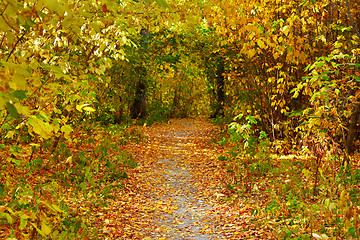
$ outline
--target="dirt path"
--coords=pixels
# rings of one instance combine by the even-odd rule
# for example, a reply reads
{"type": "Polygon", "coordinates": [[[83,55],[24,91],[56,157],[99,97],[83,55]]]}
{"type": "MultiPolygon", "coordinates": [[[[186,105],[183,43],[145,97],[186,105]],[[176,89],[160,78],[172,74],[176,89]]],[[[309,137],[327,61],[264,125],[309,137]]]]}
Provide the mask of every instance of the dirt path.
{"type": "Polygon", "coordinates": [[[249,239],[257,239],[255,228],[249,221],[249,213],[240,211],[241,203],[236,209],[220,203],[218,199],[224,196],[219,188],[221,184],[218,177],[224,174],[219,166],[221,164],[217,159],[220,150],[208,144],[214,132],[214,126],[205,121],[190,119],[172,120],[170,124],[163,124],[145,128],[147,141],[141,144],[135,144],[127,146],[139,163],[138,168],[134,170],[130,178],[133,179],[133,191],[112,203],[112,205],[121,206],[122,211],[114,213],[119,215],[116,222],[111,222],[112,226],[117,226],[113,232],[114,238],[125,239],[249,239]],[[119,227],[123,228],[121,233],[119,227]]]}
{"type": "Polygon", "coordinates": [[[193,169],[189,166],[188,161],[191,157],[193,147],[200,136],[196,132],[196,121],[188,121],[179,122],[182,126],[183,130],[177,129],[168,132],[164,132],[159,135],[160,145],[158,146],[163,152],[161,158],[155,158],[160,167],[161,172],[154,172],[155,176],[159,177],[152,183],[156,190],[150,196],[152,201],[157,205],[162,204],[169,207],[170,211],[158,212],[155,216],[155,222],[159,231],[151,234],[150,238],[159,239],[159,238],[174,239],[219,239],[220,235],[216,233],[215,229],[208,227],[212,221],[211,217],[212,208],[208,200],[196,186],[194,182],[193,169]]]}

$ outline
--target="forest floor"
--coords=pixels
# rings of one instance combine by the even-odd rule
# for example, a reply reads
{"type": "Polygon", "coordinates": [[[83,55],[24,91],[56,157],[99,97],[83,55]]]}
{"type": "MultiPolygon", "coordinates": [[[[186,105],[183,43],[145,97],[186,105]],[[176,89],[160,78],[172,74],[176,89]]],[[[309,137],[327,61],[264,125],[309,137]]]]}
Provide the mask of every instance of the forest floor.
{"type": "Polygon", "coordinates": [[[226,196],[221,181],[222,176],[226,174],[222,168],[218,157],[224,150],[212,141],[216,128],[206,120],[192,119],[175,119],[167,123],[157,124],[143,129],[145,138],[142,142],[127,144],[126,149],[131,152],[138,163],[137,167],[130,172],[128,182],[126,186],[126,193],[122,193],[119,198],[113,199],[107,213],[99,217],[106,223],[103,230],[109,239],[257,239],[272,239],[270,233],[263,229],[258,227],[253,223],[251,213],[252,208],[250,202],[242,203],[240,197],[235,205],[223,201],[226,196]]]}

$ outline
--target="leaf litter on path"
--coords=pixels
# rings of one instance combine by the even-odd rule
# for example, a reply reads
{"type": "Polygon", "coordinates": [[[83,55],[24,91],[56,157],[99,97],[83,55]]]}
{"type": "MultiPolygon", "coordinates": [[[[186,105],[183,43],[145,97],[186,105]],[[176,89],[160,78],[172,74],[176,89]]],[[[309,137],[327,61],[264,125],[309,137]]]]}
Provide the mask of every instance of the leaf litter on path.
{"type": "Polygon", "coordinates": [[[243,239],[269,239],[265,232],[258,229],[251,223],[250,208],[245,207],[238,209],[218,201],[220,197],[224,196],[219,189],[221,184],[218,179],[222,172],[217,156],[220,150],[212,146],[209,142],[216,128],[206,121],[193,119],[175,119],[169,124],[161,124],[143,128],[147,140],[139,144],[131,144],[126,147],[138,161],[138,168],[131,172],[127,193],[119,193],[119,199],[114,199],[106,216],[100,216],[105,221],[104,233],[110,239],[243,239]]]}

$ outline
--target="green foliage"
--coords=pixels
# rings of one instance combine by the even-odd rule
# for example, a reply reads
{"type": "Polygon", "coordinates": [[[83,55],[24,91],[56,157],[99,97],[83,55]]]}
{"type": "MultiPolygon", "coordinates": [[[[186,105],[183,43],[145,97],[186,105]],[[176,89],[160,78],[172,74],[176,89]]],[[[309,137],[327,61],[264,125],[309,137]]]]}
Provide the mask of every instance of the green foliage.
{"type": "Polygon", "coordinates": [[[160,102],[156,101],[151,105],[149,107],[150,115],[147,119],[146,123],[148,124],[146,125],[151,125],[156,122],[166,122],[169,118],[171,116],[171,112],[172,110],[170,106],[163,105],[162,106],[160,102]]]}
{"type": "MultiPolygon", "coordinates": [[[[359,78],[355,74],[360,65],[356,63],[356,58],[343,53],[341,49],[335,48],[331,54],[326,57],[319,57],[313,64],[309,64],[305,70],[309,72],[308,76],[303,78],[303,82],[299,83],[297,87],[292,90],[294,93],[294,98],[298,97],[300,92],[310,97],[309,101],[311,104],[302,114],[303,124],[297,128],[308,134],[315,130],[320,136],[328,136],[335,140],[345,148],[346,142],[346,136],[349,129],[350,117],[355,108],[357,96],[359,78]]],[[[335,44],[339,45],[341,43],[337,42],[335,44]]]]}
{"type": "Polygon", "coordinates": [[[267,212],[280,221],[283,238],[312,238],[306,226],[322,230],[323,234],[332,233],[334,237],[358,237],[359,172],[350,166],[357,146],[360,107],[359,100],[359,40],[348,20],[354,14],[355,23],[359,23],[358,2],[353,1],[348,9],[338,3],[330,4],[326,0],[312,1],[291,0],[285,3],[273,0],[265,1],[177,1],[123,1],[5,0],[0,3],[0,157],[0,215],[2,223],[11,227],[11,238],[87,238],[86,216],[72,216],[69,202],[60,202],[60,194],[73,191],[86,199],[89,194],[101,192],[103,198],[111,198],[112,193],[106,184],[122,186],[121,181],[127,178],[127,169],[136,167],[135,160],[120,147],[129,142],[142,140],[141,130],[117,124],[130,122],[131,108],[137,98],[139,82],[144,85],[143,95],[149,114],[137,123],[150,124],[173,117],[205,115],[221,106],[224,117],[214,119],[222,128],[233,116],[237,116],[229,128],[229,139],[222,135],[220,146],[232,145],[232,149],[219,158],[228,165],[227,189],[234,193],[241,182],[246,192],[258,192],[260,184],[259,178],[278,175],[286,179],[274,180],[273,193],[267,212]],[[304,155],[313,156],[305,161],[281,161],[277,167],[270,155],[270,147],[279,143],[289,145],[304,155]],[[108,126],[102,133],[117,140],[117,144],[93,132],[102,126],[108,126]],[[332,220],[330,230],[317,220],[316,211],[323,213],[323,222],[332,220]],[[285,209],[287,216],[277,216],[273,209],[285,209]],[[309,205],[309,197],[320,198],[309,205]],[[149,32],[138,33],[146,25],[149,32]],[[347,166],[341,170],[340,160],[347,166]],[[34,186],[27,183],[26,179],[31,179],[34,186]],[[224,91],[221,100],[219,90],[224,91]]]}
{"type": "MultiPolygon", "coordinates": [[[[228,162],[228,169],[229,179],[234,179],[229,183],[225,183],[230,191],[234,191],[240,183],[243,187],[239,189],[248,192],[253,190],[257,191],[257,177],[266,176],[273,167],[269,149],[270,143],[265,132],[261,131],[259,134],[251,128],[257,124],[256,118],[249,116],[245,117],[241,114],[233,119],[238,122],[229,123],[229,138],[228,140],[231,145],[231,150],[227,151],[225,155],[219,156],[219,160],[228,162]]],[[[219,143],[219,144],[224,146],[227,141],[224,137],[219,143]]]]}
{"type": "MultiPolygon", "coordinates": [[[[121,181],[127,177],[127,169],[136,167],[137,163],[131,155],[122,149],[121,144],[110,143],[112,139],[103,139],[95,148],[74,151],[68,148],[65,142],[60,143],[57,149],[53,153],[56,158],[35,158],[27,162],[20,161],[12,168],[20,168],[22,172],[21,176],[8,177],[0,189],[0,204],[2,208],[0,214],[0,221],[3,226],[8,226],[14,233],[13,237],[24,236],[28,233],[33,239],[50,237],[54,238],[73,239],[77,237],[85,238],[90,236],[94,237],[97,233],[90,229],[92,216],[91,212],[84,214],[74,214],[73,209],[81,207],[77,201],[82,196],[86,199],[92,195],[99,195],[100,199],[94,206],[106,204],[106,199],[115,197],[114,190],[123,188],[121,181]],[[27,180],[37,176],[43,171],[49,171],[50,174],[43,175],[35,186],[29,185],[27,180]],[[73,200],[66,199],[66,201],[60,196],[65,193],[73,200]],[[117,153],[114,157],[113,151],[117,153]],[[16,177],[16,181],[11,180],[16,177]]],[[[128,133],[126,138],[120,134],[125,132],[124,127],[114,126],[110,133],[126,142],[138,138],[128,133]]],[[[77,149],[84,149],[84,146],[93,146],[94,140],[99,141],[100,139],[87,138],[87,140],[78,143],[77,149]]],[[[17,156],[22,153],[22,149],[13,147],[13,153],[17,156]]],[[[7,165],[1,164],[1,175],[8,171],[7,165]]],[[[51,151],[51,143],[44,146],[43,151],[51,151]]]]}
{"type": "MultiPolygon", "coordinates": [[[[257,125],[257,120],[252,116],[245,117],[245,123],[241,124],[237,122],[233,122],[229,124],[229,130],[230,140],[234,143],[240,144],[236,150],[240,150],[239,146],[241,146],[243,142],[243,149],[246,157],[250,157],[252,159],[257,159],[264,160],[268,154],[269,148],[269,142],[267,138],[267,135],[263,130],[258,133],[252,128],[257,125]]],[[[236,121],[243,121],[244,114],[240,114],[233,119],[236,121]]]]}

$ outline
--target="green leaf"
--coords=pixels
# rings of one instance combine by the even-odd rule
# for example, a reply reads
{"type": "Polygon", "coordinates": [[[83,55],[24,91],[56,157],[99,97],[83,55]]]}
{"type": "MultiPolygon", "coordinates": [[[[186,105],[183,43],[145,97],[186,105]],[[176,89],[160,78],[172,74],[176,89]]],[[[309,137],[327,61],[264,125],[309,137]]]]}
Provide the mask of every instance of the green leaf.
{"type": "Polygon", "coordinates": [[[30,33],[30,26],[27,21],[26,23],[22,25],[28,33],[29,31],[30,33]]]}
{"type": "Polygon", "coordinates": [[[157,4],[164,8],[168,8],[169,6],[165,0],[154,0],[158,3],[157,4]]]}
{"type": "Polygon", "coordinates": [[[51,203],[51,207],[56,211],[59,212],[63,212],[63,211],[58,205],[52,204],[51,203]]]}
{"type": "Polygon", "coordinates": [[[84,89],[81,94],[83,98],[84,97],[89,93],[89,90],[88,89],[84,89]]]}
{"type": "Polygon", "coordinates": [[[83,182],[79,185],[83,192],[85,192],[87,187],[86,182],[83,182]]]}
{"type": "Polygon", "coordinates": [[[59,4],[60,3],[56,0],[47,0],[45,4],[48,9],[52,11],[55,11],[57,7],[59,4]]]}
{"type": "Polygon", "coordinates": [[[259,139],[267,138],[267,134],[263,131],[261,131],[260,134],[259,139]]]}
{"type": "Polygon", "coordinates": [[[12,129],[11,126],[5,123],[1,128],[1,129],[6,130],[11,130],[12,129]]]}
{"type": "Polygon", "coordinates": [[[26,99],[27,97],[25,93],[27,92],[22,90],[21,90],[17,90],[19,91],[16,91],[12,93],[14,96],[16,98],[20,100],[26,99]]]}
{"type": "Polygon", "coordinates": [[[7,102],[6,105],[6,107],[9,113],[13,118],[18,119],[19,115],[14,105],[9,102],[7,102]]]}
{"type": "Polygon", "coordinates": [[[9,224],[13,224],[14,221],[12,217],[7,213],[0,212],[0,218],[6,218],[9,224]]]}
{"type": "Polygon", "coordinates": [[[40,118],[44,120],[45,122],[49,122],[50,120],[48,116],[42,113],[37,115],[36,114],[37,118],[41,119],[40,118]]]}
{"type": "Polygon", "coordinates": [[[59,239],[60,240],[66,239],[65,238],[68,232],[67,231],[63,231],[60,236],[59,239]]]}
{"type": "Polygon", "coordinates": [[[96,81],[97,81],[96,77],[94,75],[88,74],[89,79],[96,81]]]}
{"type": "Polygon", "coordinates": [[[52,231],[50,226],[49,226],[44,222],[46,221],[42,221],[41,226],[41,231],[43,234],[44,235],[49,235],[51,232],[52,231]]]}
{"type": "Polygon", "coordinates": [[[43,233],[38,227],[35,223],[30,222],[30,223],[37,231],[39,233],[42,235],[45,235],[43,233]]]}
{"type": "Polygon", "coordinates": [[[60,233],[56,230],[52,233],[52,236],[51,234],[52,239],[57,239],[57,235],[60,233]]]}
{"type": "Polygon", "coordinates": [[[2,184],[0,184],[0,197],[4,197],[5,195],[5,186],[2,184]]]}
{"type": "Polygon", "coordinates": [[[10,157],[6,159],[7,161],[12,163],[18,166],[21,164],[21,161],[13,158],[11,158],[10,157]]]}
{"type": "Polygon", "coordinates": [[[67,139],[68,139],[70,134],[73,130],[71,126],[69,125],[65,125],[63,126],[62,126],[60,130],[64,133],[64,137],[67,139]]]}
{"type": "Polygon", "coordinates": [[[245,118],[252,124],[257,124],[257,122],[254,116],[249,116],[245,118]]]}
{"type": "Polygon", "coordinates": [[[245,115],[242,114],[237,115],[234,119],[235,122],[238,118],[239,120],[245,115]]]}
{"type": "Polygon", "coordinates": [[[353,238],[357,238],[358,234],[357,236],[357,231],[356,230],[352,225],[349,229],[349,232],[353,238]]]}
{"type": "Polygon", "coordinates": [[[20,224],[19,229],[21,230],[25,229],[26,226],[28,221],[26,221],[28,220],[24,218],[20,218],[20,224]]]}

